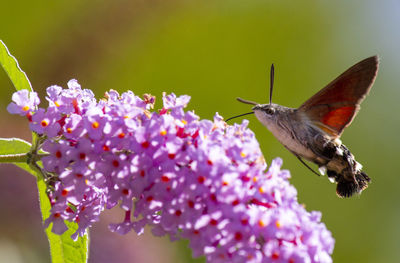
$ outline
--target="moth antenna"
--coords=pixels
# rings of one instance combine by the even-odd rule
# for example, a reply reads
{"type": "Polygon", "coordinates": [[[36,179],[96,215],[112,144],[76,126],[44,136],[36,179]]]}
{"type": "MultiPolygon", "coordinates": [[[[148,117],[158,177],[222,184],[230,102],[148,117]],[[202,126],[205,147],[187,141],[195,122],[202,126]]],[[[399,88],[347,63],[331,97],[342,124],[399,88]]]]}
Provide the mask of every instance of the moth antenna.
{"type": "Polygon", "coordinates": [[[274,81],[274,64],[272,63],[270,71],[270,89],[269,104],[273,103],[272,102],[273,87],[274,81]]]}
{"type": "Polygon", "coordinates": [[[245,104],[258,105],[258,103],[252,101],[241,99],[243,98],[237,97],[239,98],[235,98],[240,102],[245,103],[245,104]]]}
{"type": "Polygon", "coordinates": [[[224,122],[228,122],[228,121],[233,119],[239,117],[251,114],[254,114],[254,112],[250,112],[246,113],[235,116],[229,118],[224,122]]]}

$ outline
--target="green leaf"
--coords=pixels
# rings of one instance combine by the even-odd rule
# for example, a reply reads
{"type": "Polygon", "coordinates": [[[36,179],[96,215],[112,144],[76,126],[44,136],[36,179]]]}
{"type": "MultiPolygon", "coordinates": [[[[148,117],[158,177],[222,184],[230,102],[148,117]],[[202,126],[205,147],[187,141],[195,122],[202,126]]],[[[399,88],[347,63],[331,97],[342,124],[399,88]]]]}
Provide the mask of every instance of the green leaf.
{"type": "Polygon", "coordinates": [[[17,138],[0,138],[0,155],[5,155],[16,154],[27,153],[30,151],[31,145],[30,143],[24,140],[17,138]]]}
{"type": "Polygon", "coordinates": [[[27,163],[28,159],[28,154],[26,154],[30,151],[31,145],[27,142],[23,140],[16,138],[4,139],[6,138],[0,138],[0,163],[15,163],[13,164],[22,163],[27,163]]]}
{"type": "Polygon", "coordinates": [[[25,89],[32,91],[32,87],[28,78],[24,71],[20,68],[18,62],[15,57],[11,55],[9,51],[3,41],[0,40],[0,63],[6,72],[8,76],[12,82],[16,90],[20,90],[25,89]]]}

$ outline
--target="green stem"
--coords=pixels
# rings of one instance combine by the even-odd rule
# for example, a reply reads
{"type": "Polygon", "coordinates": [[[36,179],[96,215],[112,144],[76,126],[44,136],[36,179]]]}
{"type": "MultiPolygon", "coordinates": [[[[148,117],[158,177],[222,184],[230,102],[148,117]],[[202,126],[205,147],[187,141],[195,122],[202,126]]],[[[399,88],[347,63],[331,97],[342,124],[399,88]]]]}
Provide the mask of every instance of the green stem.
{"type": "Polygon", "coordinates": [[[28,159],[28,153],[22,153],[20,154],[14,154],[0,155],[0,163],[27,163],[28,159]]]}

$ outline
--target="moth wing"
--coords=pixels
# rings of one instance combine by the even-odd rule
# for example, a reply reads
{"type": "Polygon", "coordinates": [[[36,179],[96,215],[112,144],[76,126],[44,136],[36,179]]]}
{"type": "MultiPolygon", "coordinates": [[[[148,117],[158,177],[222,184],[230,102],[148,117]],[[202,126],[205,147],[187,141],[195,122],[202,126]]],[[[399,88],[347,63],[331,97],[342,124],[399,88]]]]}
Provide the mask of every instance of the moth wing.
{"type": "Polygon", "coordinates": [[[366,96],[374,83],[378,70],[379,60],[377,56],[372,56],[356,64],[343,73],[299,107],[298,110],[304,113],[311,122],[324,131],[333,138],[338,138],[346,127],[351,123],[360,108],[360,104],[366,96]]]}

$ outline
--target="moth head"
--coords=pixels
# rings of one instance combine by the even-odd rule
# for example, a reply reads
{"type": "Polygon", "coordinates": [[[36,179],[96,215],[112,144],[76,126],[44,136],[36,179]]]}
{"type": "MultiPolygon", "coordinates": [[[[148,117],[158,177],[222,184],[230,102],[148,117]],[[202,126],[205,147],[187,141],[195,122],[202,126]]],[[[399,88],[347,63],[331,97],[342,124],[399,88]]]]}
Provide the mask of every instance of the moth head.
{"type": "Polygon", "coordinates": [[[258,120],[264,124],[264,125],[271,124],[275,123],[278,118],[279,118],[279,114],[282,110],[280,105],[275,104],[271,103],[272,104],[261,104],[255,105],[252,109],[256,116],[258,120]]]}
{"type": "Polygon", "coordinates": [[[274,116],[277,110],[276,104],[272,104],[273,103],[269,104],[258,104],[256,105],[251,109],[255,112],[261,112],[258,114],[264,114],[265,116],[270,118],[274,116]]]}

